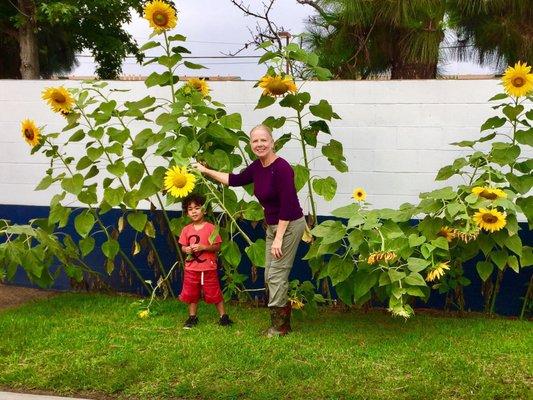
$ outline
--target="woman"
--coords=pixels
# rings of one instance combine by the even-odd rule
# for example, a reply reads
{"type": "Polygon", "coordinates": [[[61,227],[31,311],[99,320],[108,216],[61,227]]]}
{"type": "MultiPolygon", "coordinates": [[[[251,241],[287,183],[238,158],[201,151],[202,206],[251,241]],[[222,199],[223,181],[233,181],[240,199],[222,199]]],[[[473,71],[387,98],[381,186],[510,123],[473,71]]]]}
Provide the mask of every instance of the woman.
{"type": "Polygon", "coordinates": [[[199,163],[193,164],[201,173],[223,184],[231,186],[242,186],[254,183],[254,193],[263,208],[267,225],[266,236],[266,251],[265,282],[268,289],[271,320],[271,326],[266,333],[269,337],[287,334],[290,330],[291,305],[288,301],[288,279],[299,243],[302,237],[306,224],[298,198],[294,182],[294,173],[289,163],[274,152],[274,141],[271,129],[264,125],[258,125],[251,130],[250,135],[251,149],[258,158],[238,174],[230,174],[209,169],[199,163]]]}

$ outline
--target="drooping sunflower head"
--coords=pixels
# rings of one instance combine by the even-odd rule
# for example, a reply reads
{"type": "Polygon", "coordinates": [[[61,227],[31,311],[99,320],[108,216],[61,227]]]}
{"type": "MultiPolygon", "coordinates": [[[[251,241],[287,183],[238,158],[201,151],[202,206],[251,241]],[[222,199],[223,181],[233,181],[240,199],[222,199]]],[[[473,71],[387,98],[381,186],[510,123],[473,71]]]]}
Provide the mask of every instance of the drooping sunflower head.
{"type": "Polygon", "coordinates": [[[517,62],[513,67],[509,66],[506,70],[502,78],[503,85],[505,90],[510,96],[520,97],[526,95],[533,90],[533,75],[531,72],[531,66],[529,66],[525,63],[517,62]]]}
{"type": "Polygon", "coordinates": [[[450,269],[449,264],[448,266],[449,261],[445,261],[447,262],[441,262],[436,265],[433,269],[429,271],[426,277],[426,281],[429,282],[439,279],[444,275],[446,271],[450,269]]]}
{"type": "Polygon", "coordinates": [[[494,200],[502,198],[507,198],[507,194],[502,190],[498,188],[482,187],[475,187],[473,188],[472,189],[472,193],[489,200],[494,200]]]}
{"type": "Polygon", "coordinates": [[[144,9],[144,18],[148,21],[150,25],[155,31],[160,33],[166,30],[172,29],[176,26],[177,22],[177,16],[175,10],[167,3],[163,1],[159,0],[155,0],[147,3],[144,9]]]}
{"type": "Polygon", "coordinates": [[[210,90],[209,86],[208,85],[205,81],[204,79],[195,78],[191,78],[187,80],[186,86],[190,87],[190,88],[195,90],[200,93],[204,97],[208,95],[210,90]]]}
{"type": "Polygon", "coordinates": [[[265,75],[260,79],[259,83],[259,87],[263,88],[263,95],[266,95],[274,97],[278,96],[282,96],[288,92],[296,93],[297,89],[296,85],[292,77],[288,75],[286,75],[283,77],[279,75],[265,75]]]}
{"type": "Polygon", "coordinates": [[[367,195],[365,190],[363,188],[359,187],[353,190],[352,196],[354,199],[355,200],[360,202],[365,201],[367,195]]]}
{"type": "Polygon", "coordinates": [[[62,86],[58,87],[53,87],[45,88],[42,94],[42,99],[46,101],[50,106],[54,112],[58,112],[64,115],[66,115],[71,112],[74,105],[74,99],[68,90],[62,86]]]}
{"type": "Polygon", "coordinates": [[[292,309],[300,310],[301,309],[304,307],[304,303],[299,299],[295,298],[290,298],[289,301],[292,309]]]}
{"type": "Polygon", "coordinates": [[[475,223],[482,229],[492,232],[498,231],[504,228],[507,222],[506,219],[506,214],[499,211],[495,209],[486,209],[482,208],[477,212],[475,213],[473,218],[475,223]]]}
{"type": "Polygon", "coordinates": [[[378,251],[370,254],[367,259],[367,263],[371,265],[373,265],[379,263],[380,261],[391,262],[395,261],[397,257],[397,254],[393,251],[378,251]]]}
{"type": "Polygon", "coordinates": [[[188,172],[186,167],[174,166],[167,170],[164,180],[164,186],[167,191],[173,196],[177,198],[181,198],[186,196],[195,188],[196,177],[192,174],[188,172]]]}
{"type": "Polygon", "coordinates": [[[437,234],[438,237],[443,237],[449,242],[451,242],[455,237],[454,230],[446,226],[444,227],[442,227],[437,234]]]}
{"type": "Polygon", "coordinates": [[[40,129],[35,125],[34,120],[26,119],[21,122],[21,129],[22,135],[26,142],[32,147],[34,147],[40,143],[41,137],[40,129]]]}

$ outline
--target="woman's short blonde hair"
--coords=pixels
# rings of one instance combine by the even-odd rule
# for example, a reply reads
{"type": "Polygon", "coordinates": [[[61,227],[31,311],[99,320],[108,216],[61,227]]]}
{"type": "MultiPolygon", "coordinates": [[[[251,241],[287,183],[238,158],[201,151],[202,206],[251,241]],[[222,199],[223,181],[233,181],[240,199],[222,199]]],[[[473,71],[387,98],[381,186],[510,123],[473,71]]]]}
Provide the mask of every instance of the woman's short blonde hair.
{"type": "Polygon", "coordinates": [[[263,124],[258,124],[260,125],[257,125],[250,130],[249,136],[251,137],[252,133],[256,130],[262,129],[263,130],[267,132],[273,140],[273,133],[272,129],[268,126],[263,124]]]}

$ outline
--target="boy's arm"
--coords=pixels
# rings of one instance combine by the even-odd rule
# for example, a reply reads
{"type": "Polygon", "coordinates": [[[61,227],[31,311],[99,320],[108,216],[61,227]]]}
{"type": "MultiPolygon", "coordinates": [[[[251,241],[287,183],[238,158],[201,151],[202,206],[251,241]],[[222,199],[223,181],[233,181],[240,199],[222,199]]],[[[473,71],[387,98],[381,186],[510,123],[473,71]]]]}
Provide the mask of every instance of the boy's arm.
{"type": "Polygon", "coordinates": [[[190,246],[188,246],[182,245],[181,248],[182,251],[187,254],[191,254],[192,252],[192,250],[190,246]]]}
{"type": "Polygon", "coordinates": [[[215,253],[219,252],[220,248],[220,243],[216,243],[214,244],[205,245],[201,244],[193,245],[191,246],[192,250],[197,251],[202,251],[215,252],[215,253]]]}

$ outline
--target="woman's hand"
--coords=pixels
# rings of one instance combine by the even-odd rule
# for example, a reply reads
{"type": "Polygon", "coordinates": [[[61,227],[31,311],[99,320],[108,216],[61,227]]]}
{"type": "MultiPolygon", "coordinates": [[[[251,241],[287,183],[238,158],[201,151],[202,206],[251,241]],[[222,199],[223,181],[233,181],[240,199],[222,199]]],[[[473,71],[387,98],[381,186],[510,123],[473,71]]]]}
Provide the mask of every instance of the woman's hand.
{"type": "Polygon", "coordinates": [[[282,257],[283,256],[282,249],[282,238],[277,238],[277,237],[273,239],[272,245],[270,251],[272,255],[275,259],[278,259],[282,257]]]}
{"type": "Polygon", "coordinates": [[[197,169],[200,173],[204,174],[207,170],[207,168],[202,164],[198,162],[196,162],[191,164],[191,167],[197,169]]]}

